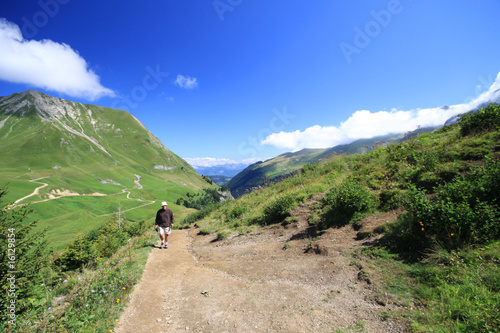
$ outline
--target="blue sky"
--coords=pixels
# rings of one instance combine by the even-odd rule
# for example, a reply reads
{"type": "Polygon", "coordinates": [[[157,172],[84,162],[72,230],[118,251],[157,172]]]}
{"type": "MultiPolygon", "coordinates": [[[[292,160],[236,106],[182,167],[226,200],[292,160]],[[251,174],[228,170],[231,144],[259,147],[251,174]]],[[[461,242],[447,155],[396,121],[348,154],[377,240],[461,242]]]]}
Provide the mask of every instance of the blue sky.
{"type": "Polygon", "coordinates": [[[173,152],[195,164],[261,159],[304,148],[330,147],[362,138],[439,123],[480,101],[495,98],[500,82],[500,48],[499,1],[389,0],[378,1],[302,0],[152,0],[146,1],[12,0],[0,2],[0,97],[31,88],[74,101],[124,109],[134,115],[173,152]]]}

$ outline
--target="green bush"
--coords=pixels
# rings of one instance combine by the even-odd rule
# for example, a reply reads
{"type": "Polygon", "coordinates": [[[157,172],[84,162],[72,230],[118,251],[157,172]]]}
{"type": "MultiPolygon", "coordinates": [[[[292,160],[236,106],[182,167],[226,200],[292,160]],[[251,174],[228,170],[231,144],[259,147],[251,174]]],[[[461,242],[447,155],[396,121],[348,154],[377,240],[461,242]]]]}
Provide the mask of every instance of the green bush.
{"type": "Polygon", "coordinates": [[[105,257],[109,257],[113,254],[127,241],[128,235],[123,228],[120,228],[111,220],[96,239],[94,242],[94,246],[100,256],[105,257]]]}
{"type": "Polygon", "coordinates": [[[309,218],[308,223],[309,225],[313,226],[317,224],[320,220],[320,217],[316,214],[314,214],[309,218]]]}
{"type": "Polygon", "coordinates": [[[79,232],[77,232],[75,236],[75,240],[71,243],[56,261],[56,265],[61,267],[62,271],[67,271],[82,268],[83,266],[93,262],[97,255],[96,251],[92,245],[92,243],[88,237],[86,237],[79,232]]]}
{"type": "Polygon", "coordinates": [[[461,115],[460,120],[460,135],[465,136],[500,129],[500,105],[493,103],[486,107],[476,111],[477,112],[471,112],[461,115]]]}
{"type": "Polygon", "coordinates": [[[248,208],[243,206],[236,206],[229,212],[228,216],[229,218],[234,219],[238,218],[242,215],[248,211],[248,208]]]}
{"type": "Polygon", "coordinates": [[[425,190],[421,190],[414,187],[410,191],[405,203],[406,213],[398,221],[388,238],[393,246],[402,251],[421,251],[429,248],[436,244],[448,249],[455,249],[471,244],[484,244],[490,241],[500,239],[500,214],[498,194],[500,190],[500,162],[487,157],[484,167],[477,167],[466,175],[457,177],[451,182],[441,186],[436,189],[437,194],[431,198],[427,196],[425,190]]]}
{"type": "Polygon", "coordinates": [[[281,195],[272,201],[266,206],[264,207],[263,214],[263,223],[267,225],[275,223],[279,223],[289,216],[291,210],[295,205],[295,200],[293,196],[289,194],[281,195]]]}
{"type": "MultiPolygon", "coordinates": [[[[0,309],[3,319],[0,323],[0,332],[3,325],[7,326],[7,322],[14,319],[10,315],[11,311],[8,312],[7,307],[12,307],[12,301],[15,301],[15,318],[30,308],[39,306],[41,302],[38,298],[44,278],[51,266],[50,255],[48,250],[44,231],[33,232],[37,221],[25,222],[31,211],[25,208],[16,207],[12,209],[0,209],[0,287],[2,291],[0,298],[0,309]]],[[[8,192],[4,189],[0,188],[0,200],[8,192]]]]}
{"type": "Polygon", "coordinates": [[[380,192],[379,197],[379,204],[378,208],[383,211],[389,211],[397,208],[401,206],[403,197],[403,192],[400,190],[384,190],[380,192]]]}
{"type": "Polygon", "coordinates": [[[228,237],[229,233],[230,232],[224,231],[219,231],[218,233],[217,231],[217,236],[216,241],[220,241],[226,239],[228,237]]]}
{"type": "Polygon", "coordinates": [[[195,222],[204,218],[214,211],[215,209],[219,207],[219,205],[217,204],[212,204],[198,211],[192,213],[185,217],[183,221],[182,220],[180,224],[181,226],[188,225],[195,223],[195,222]]]}
{"type": "Polygon", "coordinates": [[[331,189],[324,198],[323,203],[324,210],[323,219],[327,227],[334,226],[332,225],[341,226],[347,224],[352,220],[361,216],[360,214],[370,211],[375,205],[375,200],[368,190],[354,180],[348,179],[336,187],[331,189]]]}
{"type": "Polygon", "coordinates": [[[141,235],[145,233],[151,226],[150,222],[145,221],[143,220],[139,222],[130,222],[125,228],[125,230],[130,237],[140,236],[141,235]]]}

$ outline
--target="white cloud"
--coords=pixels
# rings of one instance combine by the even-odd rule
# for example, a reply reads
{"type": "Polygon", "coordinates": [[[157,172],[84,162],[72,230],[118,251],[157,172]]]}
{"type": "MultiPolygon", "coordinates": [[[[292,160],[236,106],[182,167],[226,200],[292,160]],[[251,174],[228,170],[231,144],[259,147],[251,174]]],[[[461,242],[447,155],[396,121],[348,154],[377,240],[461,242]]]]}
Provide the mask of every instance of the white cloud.
{"type": "Polygon", "coordinates": [[[259,161],[263,161],[268,159],[259,158],[255,158],[238,160],[234,160],[223,158],[217,158],[205,157],[203,158],[184,158],[191,166],[202,167],[210,167],[223,165],[238,164],[252,164],[259,161]]]}
{"type": "Polygon", "coordinates": [[[41,88],[66,94],[66,95],[94,100],[104,96],[114,97],[115,93],[111,90],[102,86],[99,81],[99,77],[91,70],[85,60],[75,51],[69,45],[48,40],[24,40],[21,31],[17,25],[0,17],[0,80],[31,85],[41,88]]]}
{"type": "Polygon", "coordinates": [[[322,126],[316,125],[301,131],[272,133],[259,143],[263,145],[271,145],[279,149],[299,150],[303,148],[324,148],[333,147],[340,144],[346,144],[362,138],[369,138],[397,132],[399,133],[413,130],[420,126],[424,127],[444,125],[445,121],[454,116],[477,108],[485,103],[498,100],[500,96],[500,72],[496,80],[488,90],[471,102],[451,106],[412,110],[408,111],[395,110],[372,112],[368,110],[355,111],[348,119],[337,127],[333,126],[322,126]]]}
{"type": "Polygon", "coordinates": [[[192,78],[189,76],[184,76],[179,74],[174,82],[175,85],[177,85],[182,88],[187,89],[192,89],[198,86],[197,78],[192,78]]]}

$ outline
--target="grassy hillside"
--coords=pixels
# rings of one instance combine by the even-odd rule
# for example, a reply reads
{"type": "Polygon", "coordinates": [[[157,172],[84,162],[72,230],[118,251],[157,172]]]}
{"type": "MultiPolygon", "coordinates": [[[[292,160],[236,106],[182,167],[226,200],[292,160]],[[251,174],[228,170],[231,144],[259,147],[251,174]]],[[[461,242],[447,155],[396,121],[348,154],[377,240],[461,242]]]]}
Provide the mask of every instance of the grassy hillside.
{"type": "MultiPolygon", "coordinates": [[[[354,228],[358,239],[367,243],[351,253],[351,264],[359,269],[358,279],[366,281],[377,294],[372,301],[381,306],[390,303],[397,305],[393,310],[379,311],[380,320],[391,319],[405,323],[410,332],[497,332],[500,327],[500,205],[499,201],[500,185],[500,106],[492,105],[476,113],[464,116],[460,123],[399,143],[390,144],[361,155],[339,155],[314,163],[308,164],[288,178],[223,204],[206,206],[203,210],[179,213],[181,228],[196,224],[201,234],[213,233],[218,241],[235,234],[258,233],[260,228],[273,228],[267,235],[277,234],[276,223],[293,229],[298,217],[309,222],[304,236],[307,243],[306,252],[312,249],[335,228],[354,228]],[[398,216],[397,220],[386,221],[372,218],[377,215],[398,216]],[[380,224],[369,230],[362,228],[365,224],[372,226],[374,221],[380,224]]],[[[64,252],[55,255],[45,250],[43,233],[34,236],[30,232],[35,225],[26,221],[26,212],[19,206],[9,210],[0,210],[0,286],[7,291],[11,283],[8,279],[9,259],[6,255],[9,245],[15,237],[16,251],[16,325],[11,332],[40,331],[49,332],[110,331],[135,283],[139,280],[149,249],[158,237],[152,238],[151,225],[145,221],[119,227],[114,219],[85,235],[77,234],[64,252]]],[[[67,206],[78,206],[79,210],[105,214],[105,205],[100,206],[84,201],[66,201],[67,206]]],[[[0,310],[5,313],[12,297],[7,292],[0,300],[0,310]]],[[[363,331],[363,322],[359,321],[357,326],[349,327],[345,331],[363,331]]],[[[7,330],[7,321],[1,321],[0,329],[7,330]]],[[[0,200],[4,199],[5,192],[0,188],[0,200]]]]}
{"type": "Polygon", "coordinates": [[[303,149],[297,152],[285,153],[266,161],[253,164],[232,178],[227,185],[231,190],[233,196],[238,197],[265,185],[270,182],[274,182],[290,176],[290,174],[300,169],[305,165],[309,163],[314,163],[331,157],[338,154],[350,154],[363,153],[371,150],[374,144],[386,143],[403,137],[403,134],[389,134],[391,135],[382,136],[369,139],[361,139],[349,144],[336,146],[331,148],[321,149],[303,149]]]}
{"type": "Polygon", "coordinates": [[[216,233],[219,240],[233,234],[253,232],[259,228],[279,223],[284,225],[295,223],[296,206],[304,202],[314,206],[309,218],[312,248],[327,229],[349,226],[359,230],[366,219],[374,214],[390,211],[400,214],[398,220],[379,225],[371,231],[358,233],[359,239],[372,238],[372,244],[353,254],[353,261],[366,268],[364,273],[383,282],[376,286],[385,302],[390,301],[404,306],[409,310],[385,314],[407,322],[409,329],[416,332],[491,332],[500,330],[500,241],[500,106],[493,104],[475,113],[464,115],[459,124],[442,128],[431,133],[424,133],[403,142],[380,146],[365,154],[337,155],[319,162],[308,164],[285,180],[254,191],[234,201],[193,214],[185,219],[185,225],[195,223],[203,234],[216,233]]]}
{"type": "Polygon", "coordinates": [[[56,250],[68,245],[76,231],[86,233],[105,222],[121,207],[126,218],[135,221],[153,218],[160,201],[167,200],[175,213],[183,208],[174,204],[177,199],[189,192],[193,194],[205,188],[216,187],[199,176],[189,164],[168,149],[132,115],[124,111],[86,104],[77,103],[49,96],[36,91],[29,91],[0,98],[0,186],[8,189],[1,205],[29,205],[36,212],[27,219],[38,219],[40,228],[48,228],[49,240],[56,250]]]}

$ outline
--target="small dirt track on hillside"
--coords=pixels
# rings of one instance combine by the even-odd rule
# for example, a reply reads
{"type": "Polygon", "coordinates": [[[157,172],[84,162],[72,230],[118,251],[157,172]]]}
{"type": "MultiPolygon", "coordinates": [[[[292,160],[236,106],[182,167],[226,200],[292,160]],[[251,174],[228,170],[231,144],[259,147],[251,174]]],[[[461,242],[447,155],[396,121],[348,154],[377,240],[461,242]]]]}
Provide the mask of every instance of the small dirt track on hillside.
{"type": "MultiPolygon", "coordinates": [[[[198,229],[172,231],[168,249],[154,248],[149,257],[141,282],[135,287],[127,307],[120,319],[115,332],[290,332],[333,332],[341,328],[343,332],[360,331],[362,326],[366,332],[405,332],[404,328],[394,321],[384,320],[380,312],[395,308],[394,304],[380,305],[375,301],[375,294],[369,281],[360,278],[360,267],[351,264],[350,249],[361,246],[362,241],[355,241],[356,232],[349,226],[339,229],[331,229],[305,254],[305,249],[310,242],[307,232],[309,225],[300,221],[287,227],[279,225],[262,231],[258,234],[231,237],[223,241],[214,242],[214,236],[198,235],[198,229]]],[[[382,216],[372,221],[373,225],[390,217],[382,216]]]]}

